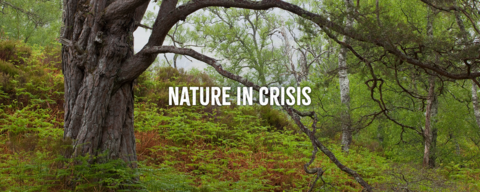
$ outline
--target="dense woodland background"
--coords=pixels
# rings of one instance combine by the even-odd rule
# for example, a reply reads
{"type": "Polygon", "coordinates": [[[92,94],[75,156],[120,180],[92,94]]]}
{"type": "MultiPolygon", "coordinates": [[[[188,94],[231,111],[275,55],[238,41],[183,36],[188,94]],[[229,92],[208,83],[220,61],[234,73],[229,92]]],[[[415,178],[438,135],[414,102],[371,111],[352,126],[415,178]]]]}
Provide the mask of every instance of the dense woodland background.
{"type": "MultiPolygon", "coordinates": [[[[138,169],[130,169],[121,159],[99,164],[77,163],[87,161],[88,157],[64,158],[71,149],[71,141],[64,140],[64,81],[61,63],[61,44],[57,42],[61,25],[62,3],[57,0],[17,0],[0,2],[0,191],[102,191],[117,190],[127,185],[146,191],[307,191],[315,180],[315,175],[306,174],[302,166],[310,160],[312,145],[307,137],[281,108],[276,106],[168,106],[168,86],[229,86],[235,90],[240,84],[218,75],[211,67],[201,71],[194,68],[187,71],[177,67],[178,62],[189,62],[192,58],[179,55],[160,55],[152,66],[135,81],[135,132],[138,169]]],[[[347,166],[355,170],[377,191],[480,191],[480,128],[475,115],[477,91],[470,80],[452,80],[438,76],[423,68],[409,66],[392,57],[372,62],[372,67],[361,61],[348,50],[334,41],[344,37],[320,29],[302,18],[275,10],[257,11],[221,7],[205,9],[176,24],[169,34],[168,43],[179,47],[194,48],[226,61],[223,68],[261,85],[276,86],[308,86],[312,88],[312,105],[295,107],[300,110],[317,112],[319,119],[317,137],[347,166]],[[430,130],[431,136],[429,162],[425,165],[425,130],[430,130]],[[371,68],[381,81],[380,90],[372,91],[371,68]],[[351,142],[343,137],[349,131],[352,136],[351,142]]],[[[380,23],[373,23],[386,29],[411,32],[412,36],[400,36],[391,38],[428,38],[429,47],[443,47],[446,41],[479,41],[473,30],[480,17],[468,18],[464,15],[445,13],[413,0],[385,1],[361,0],[353,3],[367,17],[377,18],[380,23]],[[464,20],[463,29],[459,26],[459,20],[464,20]]],[[[315,186],[314,191],[361,191],[362,187],[351,177],[340,170],[324,154],[317,154],[312,166],[321,167],[324,173],[315,186]]],[[[320,2],[294,1],[299,5],[318,8],[335,21],[355,25],[346,12],[344,1],[325,0],[320,2]]],[[[353,43],[355,49],[367,58],[382,57],[382,50],[365,44],[353,43]]],[[[150,30],[156,13],[148,12],[138,30],[150,30]]],[[[435,58],[436,50],[420,50],[418,56],[435,58]]],[[[418,50],[405,47],[405,53],[418,50]]],[[[304,124],[311,124],[312,120],[303,119],[304,124]]]]}

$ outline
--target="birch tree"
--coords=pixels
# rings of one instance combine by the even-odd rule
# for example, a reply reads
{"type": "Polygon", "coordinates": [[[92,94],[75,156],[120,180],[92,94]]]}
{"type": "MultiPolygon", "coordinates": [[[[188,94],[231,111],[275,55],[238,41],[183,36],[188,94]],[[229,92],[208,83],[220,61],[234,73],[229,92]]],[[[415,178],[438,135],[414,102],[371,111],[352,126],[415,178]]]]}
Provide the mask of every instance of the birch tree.
{"type": "MultiPolygon", "coordinates": [[[[429,44],[427,39],[413,32],[404,21],[391,22],[384,26],[372,25],[370,17],[355,17],[355,27],[348,27],[323,13],[316,13],[287,2],[279,0],[264,0],[260,1],[240,0],[193,0],[180,4],[175,0],[163,0],[152,28],[152,33],[146,45],[137,54],[133,53],[133,33],[140,24],[149,2],[145,0],[118,0],[114,1],[100,0],[64,0],[63,28],[59,39],[63,43],[62,54],[62,62],[65,81],[65,109],[64,138],[74,140],[72,157],[83,156],[97,156],[102,153],[108,153],[102,158],[91,158],[90,163],[119,158],[131,163],[131,167],[136,167],[135,141],[133,122],[133,81],[151,65],[159,53],[172,53],[186,55],[211,65],[219,74],[241,83],[245,86],[260,86],[244,78],[224,70],[217,60],[190,49],[163,45],[169,32],[176,23],[186,20],[188,16],[197,11],[209,7],[229,7],[259,10],[279,8],[311,21],[319,27],[332,39],[346,48],[370,69],[372,79],[367,82],[371,91],[381,91],[383,80],[377,76],[372,65],[373,61],[389,63],[384,60],[394,58],[408,64],[445,78],[456,79],[473,79],[480,76],[480,72],[471,71],[471,67],[458,65],[464,61],[476,66],[480,63],[478,56],[479,45],[468,45],[461,47],[448,39],[436,39],[436,44],[429,44]],[[362,56],[352,44],[353,42],[367,44],[383,51],[385,56],[374,58],[362,56]],[[437,62],[427,57],[416,57],[417,52],[405,51],[405,47],[416,50],[423,54],[426,47],[443,53],[437,62]],[[337,39],[336,34],[349,37],[350,41],[346,43],[337,39]]],[[[322,151],[338,168],[351,176],[369,192],[373,189],[358,173],[344,165],[314,136],[317,122],[315,113],[298,111],[288,106],[283,107],[312,142],[313,152],[312,159],[316,156],[318,150],[322,151]],[[301,116],[310,117],[315,120],[310,130],[299,120],[301,116]]],[[[446,12],[460,10],[466,17],[477,18],[479,17],[463,10],[470,9],[471,0],[461,7],[433,3],[427,0],[422,0],[418,2],[446,12]]],[[[314,173],[321,177],[322,169],[307,169],[313,160],[304,167],[307,173],[314,173]]],[[[386,106],[378,102],[384,116],[389,116],[386,106]]],[[[480,32],[475,22],[470,22],[477,36],[480,32]]],[[[358,15],[370,15],[367,11],[358,15]]],[[[372,98],[378,100],[372,92],[372,98]]]]}
{"type": "MultiPolygon", "coordinates": [[[[350,91],[348,75],[347,58],[347,54],[348,50],[346,46],[341,46],[338,58],[339,77],[339,81],[341,102],[344,108],[341,119],[342,119],[341,124],[342,134],[341,138],[342,150],[347,153],[348,153],[352,139],[351,119],[350,114],[350,91]]],[[[353,5],[352,0],[344,0],[347,13],[345,26],[346,30],[352,27],[353,23],[353,19],[351,15],[353,11],[353,5]]],[[[348,36],[344,36],[344,40],[343,41],[347,44],[349,44],[350,39],[348,36]]]]}

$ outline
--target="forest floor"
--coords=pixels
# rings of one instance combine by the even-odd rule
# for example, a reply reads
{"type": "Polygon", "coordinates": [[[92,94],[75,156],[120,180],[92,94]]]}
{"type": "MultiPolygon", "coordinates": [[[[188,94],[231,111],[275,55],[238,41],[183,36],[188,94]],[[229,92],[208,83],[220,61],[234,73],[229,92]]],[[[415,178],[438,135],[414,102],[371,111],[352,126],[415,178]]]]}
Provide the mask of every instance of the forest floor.
{"type": "MultiPolygon", "coordinates": [[[[307,191],[315,177],[304,172],[303,167],[310,159],[312,148],[309,141],[289,119],[287,115],[277,109],[267,106],[206,106],[172,107],[166,105],[168,86],[208,86],[211,82],[205,74],[195,74],[171,68],[163,68],[153,75],[149,73],[139,79],[136,87],[135,122],[136,147],[138,158],[138,169],[132,170],[118,161],[87,166],[63,157],[68,152],[70,142],[63,140],[63,77],[60,65],[59,47],[34,48],[11,41],[1,41],[0,47],[0,191],[101,191],[120,190],[125,182],[144,191],[307,191]],[[136,176],[141,181],[133,181],[136,176]]],[[[339,133],[329,138],[320,138],[342,163],[358,172],[369,183],[379,191],[480,191],[480,168],[456,163],[444,164],[434,169],[422,169],[420,162],[397,162],[387,157],[378,141],[356,141],[348,155],[342,153],[339,144],[339,133]]],[[[321,180],[314,186],[317,191],[361,191],[362,187],[351,177],[337,168],[327,157],[319,153],[312,166],[321,167],[325,172],[321,180]]],[[[87,157],[74,160],[86,161],[87,157]]]]}

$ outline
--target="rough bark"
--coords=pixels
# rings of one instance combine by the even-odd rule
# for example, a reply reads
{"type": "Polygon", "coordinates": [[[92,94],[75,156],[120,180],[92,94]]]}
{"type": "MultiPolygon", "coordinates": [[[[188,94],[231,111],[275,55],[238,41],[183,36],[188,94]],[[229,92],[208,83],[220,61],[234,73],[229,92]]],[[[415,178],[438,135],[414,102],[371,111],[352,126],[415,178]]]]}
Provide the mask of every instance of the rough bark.
{"type": "MultiPolygon", "coordinates": [[[[350,107],[349,82],[347,69],[348,69],[346,60],[347,56],[348,48],[343,45],[340,49],[338,60],[339,70],[339,81],[341,102],[345,109],[341,112],[341,128],[342,132],[341,141],[342,149],[345,153],[349,152],[350,145],[352,141],[352,135],[353,131],[351,126],[350,107]]],[[[347,12],[346,29],[351,28],[353,23],[353,18],[349,15],[352,14],[353,2],[350,0],[345,0],[345,4],[347,12]]],[[[349,44],[350,39],[348,36],[344,36],[344,43],[349,44]]]]}
{"type": "MultiPolygon", "coordinates": [[[[133,32],[136,28],[135,20],[139,20],[145,11],[147,1],[124,2],[120,5],[116,2],[104,0],[91,1],[81,0],[65,0],[63,20],[65,25],[62,30],[60,40],[63,44],[62,51],[62,66],[65,83],[65,111],[64,138],[74,140],[72,157],[83,156],[97,156],[102,153],[108,153],[103,159],[97,159],[97,162],[120,158],[127,162],[133,162],[137,160],[135,149],[135,143],[133,121],[133,96],[132,81],[119,84],[117,82],[117,73],[120,69],[124,61],[133,56],[133,32]],[[106,19],[103,16],[105,10],[113,10],[112,7],[119,6],[121,7],[114,10],[120,11],[125,8],[121,6],[129,3],[140,6],[140,10],[135,11],[135,7],[125,10],[123,16],[106,19]]],[[[130,166],[136,167],[135,163],[130,166]]]]}
{"type": "Polygon", "coordinates": [[[133,55],[133,32],[138,26],[148,5],[149,0],[118,0],[114,1],[102,0],[65,0],[63,18],[64,26],[59,39],[62,44],[62,65],[65,81],[65,111],[64,138],[74,140],[74,152],[71,157],[88,155],[96,156],[101,153],[108,152],[104,160],[120,158],[128,162],[136,161],[133,122],[133,99],[132,82],[151,65],[159,52],[151,51],[153,47],[162,45],[169,31],[178,21],[183,20],[190,14],[202,8],[214,6],[234,7],[261,10],[277,7],[290,11],[303,17],[307,17],[304,13],[312,14],[294,5],[282,1],[266,0],[259,2],[243,0],[230,1],[220,0],[190,1],[182,6],[177,7],[178,0],[162,0],[158,15],[152,28],[152,34],[146,46],[137,54],[133,55]]]}
{"type": "MultiPolygon", "coordinates": [[[[148,4],[149,0],[64,0],[64,14],[63,19],[65,26],[59,38],[63,45],[62,50],[62,62],[65,79],[65,138],[75,139],[73,156],[84,155],[97,155],[105,151],[109,152],[106,158],[121,158],[127,161],[135,161],[135,142],[133,134],[133,101],[132,82],[151,65],[159,52],[168,33],[175,24],[200,9],[214,6],[231,7],[260,10],[264,10],[276,7],[287,11],[314,22],[323,29],[334,31],[341,35],[347,36],[358,41],[368,43],[382,48],[387,52],[412,65],[435,72],[437,74],[453,79],[472,79],[480,76],[480,72],[472,72],[466,67],[455,70],[439,67],[431,61],[424,61],[406,54],[394,44],[377,33],[365,33],[349,27],[345,27],[329,20],[327,16],[306,11],[300,7],[284,1],[276,0],[251,1],[247,0],[193,0],[177,7],[178,0],[163,0],[152,28],[152,34],[146,46],[138,53],[133,56],[133,33],[142,17],[148,4]]],[[[355,177],[357,181],[370,192],[371,188],[357,173],[338,162],[333,155],[318,140],[313,143],[319,148],[342,170],[355,177]]],[[[477,47],[471,46],[457,52],[466,53],[477,47]]],[[[213,62],[205,56],[198,56],[197,59],[207,62],[213,62]]],[[[449,63],[449,56],[441,58],[442,63],[449,63]]],[[[187,54],[192,52],[179,51],[171,53],[187,54]]],[[[223,75],[222,69],[217,66],[216,70],[223,75]]],[[[345,43],[344,46],[351,46],[345,43]]]]}

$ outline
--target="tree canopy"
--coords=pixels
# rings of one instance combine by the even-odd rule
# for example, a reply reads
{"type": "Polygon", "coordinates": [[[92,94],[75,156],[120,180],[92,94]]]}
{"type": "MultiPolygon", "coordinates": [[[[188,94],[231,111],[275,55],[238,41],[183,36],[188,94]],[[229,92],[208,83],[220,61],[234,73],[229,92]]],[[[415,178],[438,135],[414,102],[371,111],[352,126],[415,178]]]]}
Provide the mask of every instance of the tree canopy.
{"type": "MultiPolygon", "coordinates": [[[[151,2],[147,0],[110,1],[104,0],[65,0],[63,4],[63,25],[58,39],[62,44],[61,54],[64,83],[64,139],[72,142],[72,152],[63,155],[70,159],[84,158],[86,164],[99,165],[119,158],[135,169],[138,165],[135,120],[138,102],[151,102],[168,109],[164,118],[175,110],[164,105],[165,93],[156,89],[171,84],[179,77],[183,82],[179,85],[251,87],[258,92],[262,86],[276,87],[285,86],[313,87],[312,106],[279,106],[272,109],[290,116],[286,118],[266,108],[245,108],[240,116],[224,113],[225,117],[240,118],[244,113],[257,115],[279,130],[296,125],[310,145],[311,152],[303,167],[306,173],[316,175],[313,184],[308,186],[310,192],[318,180],[322,180],[326,170],[314,163],[320,151],[339,169],[348,175],[367,191],[372,191],[375,182],[363,167],[345,163],[351,148],[369,146],[393,162],[421,161],[425,170],[454,162],[460,167],[470,166],[478,169],[480,113],[477,92],[480,57],[479,4],[474,0],[405,0],[397,1],[362,0],[326,1],[294,0],[290,1],[274,0],[253,1],[249,0],[162,0],[156,13],[148,12],[147,8],[151,2]],[[177,69],[152,66],[159,54],[174,54],[173,65],[167,58],[166,63],[176,68],[178,58],[195,59],[208,65],[208,73],[214,80],[195,70],[190,77],[177,69]],[[152,31],[147,43],[138,53],[133,51],[133,32],[141,27],[152,31]],[[335,151],[337,143],[341,143],[342,152],[335,151]],[[141,97],[137,97],[133,90],[140,90],[141,97]]],[[[26,43],[41,44],[56,37],[55,32],[59,23],[58,1],[26,1],[21,4],[1,0],[2,13],[15,16],[2,19],[2,32],[10,39],[17,39],[26,43]]],[[[2,54],[2,79],[21,87],[28,79],[30,64],[26,59],[33,53],[27,48],[20,52],[10,40],[2,48],[6,54],[2,54]]],[[[195,132],[188,123],[205,124],[190,119],[201,119],[205,116],[188,113],[189,120],[174,119],[185,124],[161,123],[195,132]]],[[[5,83],[5,95],[27,94],[5,83]]],[[[204,120],[218,115],[215,107],[208,106],[201,110],[209,111],[204,120]]],[[[252,124],[253,128],[244,128],[257,133],[259,124],[252,124]]],[[[216,139],[208,138],[209,142],[216,143],[216,139]]],[[[175,131],[171,134],[189,135],[175,131]]],[[[133,181],[139,181],[139,177],[133,176],[133,181]]],[[[233,129],[239,128],[226,123],[233,129]]]]}

